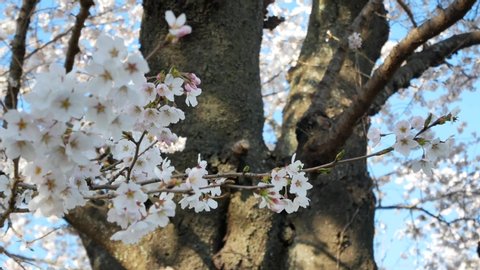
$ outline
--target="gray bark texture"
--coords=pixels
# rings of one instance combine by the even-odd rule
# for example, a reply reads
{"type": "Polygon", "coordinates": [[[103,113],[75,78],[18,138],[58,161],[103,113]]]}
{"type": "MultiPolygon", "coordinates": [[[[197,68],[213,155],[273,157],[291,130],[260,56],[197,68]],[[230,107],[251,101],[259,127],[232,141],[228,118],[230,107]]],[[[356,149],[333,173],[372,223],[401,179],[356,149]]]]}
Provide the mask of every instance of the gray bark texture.
{"type": "MultiPolygon", "coordinates": [[[[329,132],[335,128],[336,117],[352,104],[359,88],[366,82],[382,46],[388,37],[388,26],[384,17],[385,11],[382,4],[372,6],[375,11],[370,17],[364,18],[358,30],[364,40],[360,51],[347,51],[342,61],[337,54],[342,44],[328,38],[327,31],[337,37],[348,37],[351,25],[368,1],[314,1],[307,34],[297,66],[290,70],[291,89],[287,105],[284,110],[282,132],[276,151],[279,156],[289,155],[296,151],[301,160],[305,160],[307,168],[332,161],[341,150],[345,150],[345,158],[366,155],[366,130],[368,130],[368,118],[359,119],[346,141],[338,142],[338,146],[325,148],[321,147],[312,148],[308,143],[314,137],[318,145],[331,144],[327,140],[329,132]],[[315,111],[320,112],[314,115],[306,114],[316,97],[315,111]]],[[[329,175],[310,175],[314,186],[310,192],[311,208],[288,217],[288,222],[295,230],[295,237],[289,249],[287,268],[292,269],[377,269],[373,257],[374,213],[375,198],[372,189],[372,181],[367,172],[366,161],[362,160],[335,167],[329,175]]]]}

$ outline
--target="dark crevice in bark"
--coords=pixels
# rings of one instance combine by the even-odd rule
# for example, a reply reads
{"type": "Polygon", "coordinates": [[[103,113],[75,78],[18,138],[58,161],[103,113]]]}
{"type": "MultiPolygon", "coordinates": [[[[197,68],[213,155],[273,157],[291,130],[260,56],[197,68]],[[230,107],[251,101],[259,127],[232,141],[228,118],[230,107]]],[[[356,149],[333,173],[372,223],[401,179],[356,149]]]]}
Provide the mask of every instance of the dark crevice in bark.
{"type": "Polygon", "coordinates": [[[261,266],[262,269],[279,269],[277,270],[287,269],[288,253],[288,248],[292,243],[295,237],[295,232],[293,224],[289,223],[288,222],[285,214],[275,214],[273,217],[271,230],[268,233],[268,241],[266,245],[266,251],[265,257],[261,266]]]}
{"type": "Polygon", "coordinates": [[[92,239],[95,239],[90,236],[80,233],[79,235],[85,248],[91,264],[92,270],[101,270],[105,269],[114,270],[125,270],[125,268],[101,246],[92,239]]]}

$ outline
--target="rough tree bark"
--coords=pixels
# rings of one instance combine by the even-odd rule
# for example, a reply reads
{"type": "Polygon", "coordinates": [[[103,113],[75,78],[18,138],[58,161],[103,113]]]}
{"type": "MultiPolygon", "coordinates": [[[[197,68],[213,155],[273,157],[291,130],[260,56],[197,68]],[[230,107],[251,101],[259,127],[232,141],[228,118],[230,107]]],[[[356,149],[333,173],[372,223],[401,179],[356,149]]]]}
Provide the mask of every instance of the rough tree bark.
{"type": "MultiPolygon", "coordinates": [[[[176,13],[185,12],[194,32],[177,44],[169,45],[154,53],[149,62],[153,74],[169,68],[174,64],[179,70],[195,72],[202,78],[204,92],[199,99],[200,105],[193,110],[179,104],[186,112],[187,118],[177,132],[188,137],[186,150],[173,157],[179,171],[193,165],[199,152],[209,163],[211,172],[236,170],[241,171],[248,165],[252,171],[261,171],[272,167],[275,160],[283,160],[294,152],[310,166],[331,161],[341,149],[346,150],[346,157],[363,155],[366,151],[366,133],[368,117],[355,118],[353,131],[335,142],[332,147],[317,147],[328,145],[339,118],[355,104],[360,90],[365,84],[382,47],[388,36],[388,28],[382,1],[314,0],[307,35],[297,66],[290,71],[291,92],[284,113],[282,134],[273,157],[268,153],[262,139],[263,107],[260,88],[258,55],[261,43],[264,9],[262,1],[249,0],[241,1],[165,1],[145,0],[141,34],[142,53],[148,56],[164,38],[168,30],[163,20],[165,11],[171,9],[176,13]],[[364,43],[358,52],[348,51],[344,43],[333,40],[326,42],[328,29],[335,36],[344,38],[353,30],[361,33],[364,43]]],[[[336,167],[329,175],[312,175],[311,207],[289,216],[259,210],[250,192],[232,192],[230,197],[221,201],[219,209],[210,213],[200,214],[179,210],[170,225],[147,236],[138,245],[128,246],[108,240],[117,228],[105,222],[106,210],[102,202],[78,209],[67,217],[68,221],[79,230],[92,260],[93,269],[161,269],[166,266],[181,269],[377,269],[373,257],[374,209],[375,200],[372,190],[372,181],[367,173],[365,160],[336,167]]],[[[438,61],[424,62],[425,66],[438,65],[438,61]]],[[[389,85],[392,93],[402,86],[389,85]]],[[[250,183],[251,179],[239,179],[243,183],[250,183]]]]}
{"type": "MultiPolygon", "coordinates": [[[[144,15],[141,32],[142,53],[148,56],[165,37],[169,28],[163,21],[165,11],[169,9],[187,14],[189,24],[193,27],[194,33],[175,45],[170,45],[160,50],[148,61],[153,74],[169,68],[174,64],[180,70],[195,72],[202,78],[202,89],[201,104],[193,110],[183,107],[186,111],[187,118],[177,133],[188,137],[186,150],[173,158],[178,169],[182,170],[194,164],[199,153],[211,164],[210,171],[241,171],[247,164],[253,172],[267,168],[268,156],[262,137],[263,118],[263,107],[260,89],[259,60],[264,11],[262,1],[245,1],[197,1],[185,3],[174,1],[163,2],[155,1],[144,1],[144,15]]],[[[278,245],[279,237],[268,238],[275,233],[271,226],[280,219],[268,211],[259,210],[250,192],[244,194],[239,192],[222,201],[218,210],[205,214],[195,214],[190,211],[178,211],[178,215],[166,229],[157,231],[135,247],[125,247],[120,244],[106,241],[114,229],[104,224],[100,225],[107,231],[97,242],[127,269],[155,269],[166,266],[182,269],[223,268],[227,269],[252,268],[278,263],[273,259],[278,253],[272,252],[278,245]]],[[[87,231],[85,235],[91,237],[99,229],[87,224],[98,223],[98,208],[84,208],[69,216],[69,221],[75,226],[87,231]]],[[[244,183],[252,180],[242,179],[244,183]]]]}
{"type": "MultiPolygon", "coordinates": [[[[337,117],[351,104],[359,89],[367,80],[374,63],[379,56],[381,48],[388,37],[388,28],[382,3],[372,5],[373,11],[367,18],[363,18],[358,30],[363,40],[362,48],[358,52],[349,51],[342,63],[335,63],[336,52],[343,43],[328,38],[327,30],[335,37],[345,37],[349,35],[350,27],[368,1],[314,1],[307,34],[297,65],[290,72],[291,91],[283,115],[282,135],[277,146],[277,155],[284,156],[296,151],[301,159],[307,161],[306,166],[313,166],[332,161],[340,149],[317,149],[307,153],[301,148],[309,137],[326,138],[337,117]],[[321,97],[320,105],[315,108],[321,112],[320,116],[302,118],[311,105],[312,97],[315,93],[321,97]],[[338,64],[339,72],[329,73],[334,66],[338,64]]],[[[288,268],[293,269],[377,269],[373,257],[374,213],[375,199],[372,190],[372,181],[368,175],[365,161],[359,161],[342,166],[337,166],[329,175],[311,176],[314,187],[310,192],[311,208],[307,211],[301,211],[297,214],[289,216],[290,223],[296,234],[289,251],[288,268]]],[[[368,127],[368,118],[359,121],[343,147],[347,157],[361,156],[366,154],[366,131],[368,127]]]]}

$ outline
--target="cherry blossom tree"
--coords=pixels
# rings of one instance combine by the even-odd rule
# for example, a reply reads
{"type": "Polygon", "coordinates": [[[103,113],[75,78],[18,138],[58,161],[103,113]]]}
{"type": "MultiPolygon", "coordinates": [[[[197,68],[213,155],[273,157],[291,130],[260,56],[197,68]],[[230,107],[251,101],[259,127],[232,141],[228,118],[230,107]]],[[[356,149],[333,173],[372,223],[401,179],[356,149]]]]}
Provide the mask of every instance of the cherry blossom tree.
{"type": "Polygon", "coordinates": [[[461,133],[463,126],[458,110],[446,106],[458,100],[464,90],[475,90],[479,66],[477,46],[480,42],[478,3],[472,0],[440,1],[434,4],[424,1],[321,1],[286,3],[279,1],[127,1],[123,4],[106,0],[59,1],[52,6],[35,0],[2,4],[4,16],[0,29],[2,64],[3,114],[1,131],[0,220],[5,232],[0,248],[8,268],[54,268],[83,269],[89,265],[94,269],[378,269],[374,257],[375,211],[393,209],[412,213],[402,234],[417,240],[430,241],[432,245],[416,252],[426,257],[417,264],[428,269],[448,268],[475,269],[478,234],[478,166],[468,154],[468,145],[479,141],[474,133],[470,142],[455,141],[455,133],[461,133]],[[425,109],[424,115],[394,114],[389,103],[397,95],[411,98],[414,105],[425,109]],[[394,180],[405,183],[407,202],[389,205],[382,203],[389,196],[381,186],[394,180]],[[399,165],[394,172],[374,180],[366,170],[369,157],[375,165],[385,161],[399,165]],[[435,134],[436,129],[446,125],[459,127],[445,139],[435,134]],[[17,250],[39,250],[36,257],[22,255],[17,250]],[[424,92],[440,88],[445,92],[430,97],[424,92]],[[395,34],[396,24],[404,26],[404,32],[395,34]],[[269,129],[265,143],[263,126],[269,129]],[[57,225],[63,217],[68,225],[57,225]],[[41,224],[56,223],[51,229],[41,224]]]}

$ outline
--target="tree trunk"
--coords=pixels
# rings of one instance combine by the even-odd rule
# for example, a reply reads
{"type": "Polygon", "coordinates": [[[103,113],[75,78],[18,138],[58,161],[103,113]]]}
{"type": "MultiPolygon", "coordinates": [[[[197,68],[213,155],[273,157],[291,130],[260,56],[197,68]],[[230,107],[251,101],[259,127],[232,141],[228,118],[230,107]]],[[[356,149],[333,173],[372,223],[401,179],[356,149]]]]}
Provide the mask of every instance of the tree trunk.
{"type": "MultiPolygon", "coordinates": [[[[95,263],[94,269],[113,269],[112,256],[124,269],[161,269],[166,266],[181,269],[376,269],[373,259],[373,238],[374,198],[371,188],[371,179],[367,176],[365,160],[335,168],[328,176],[311,176],[315,188],[309,192],[312,207],[290,216],[259,209],[251,192],[232,192],[231,197],[220,202],[219,208],[209,213],[196,214],[192,211],[179,209],[171,224],[147,236],[138,245],[128,246],[108,240],[117,227],[106,223],[104,206],[94,205],[78,209],[67,217],[69,222],[82,232],[81,236],[92,251],[88,254],[95,263]]],[[[186,120],[176,131],[179,135],[188,137],[185,151],[172,157],[178,171],[193,166],[199,153],[209,162],[209,172],[242,171],[247,165],[253,171],[263,171],[272,168],[272,163],[262,139],[263,107],[259,74],[259,54],[262,32],[264,8],[262,1],[247,0],[237,1],[167,1],[145,0],[140,40],[143,54],[148,56],[165,37],[169,28],[164,20],[165,11],[172,9],[177,15],[184,11],[194,32],[177,43],[169,45],[157,51],[149,61],[153,75],[174,65],[181,71],[195,72],[201,79],[203,92],[199,99],[199,106],[193,109],[186,108],[181,100],[177,105],[186,111],[186,120]],[[243,147],[238,152],[239,141],[243,147]]],[[[368,74],[388,34],[385,20],[376,16],[362,29],[364,44],[361,53],[350,53],[332,87],[326,95],[324,111],[326,116],[319,120],[325,129],[309,133],[310,118],[298,123],[310,103],[310,95],[315,91],[331,58],[336,43],[325,43],[325,31],[344,37],[346,28],[367,1],[314,1],[308,34],[300,57],[299,65],[291,73],[292,92],[284,114],[285,127],[276,154],[282,157],[292,154],[298,146],[294,131],[297,126],[299,154],[309,159],[308,166],[331,160],[333,152],[314,157],[306,155],[301,148],[308,136],[319,136],[329,128],[334,119],[351,100],[359,84],[363,83],[362,74],[368,74]]],[[[344,146],[348,156],[362,155],[366,152],[365,126],[360,123],[344,146]]],[[[249,184],[252,179],[239,179],[242,184],[249,184]]]]}
{"type": "MultiPolygon", "coordinates": [[[[193,109],[187,108],[181,100],[178,104],[186,113],[186,120],[175,132],[188,138],[185,151],[172,157],[177,170],[181,171],[196,164],[198,153],[209,162],[209,172],[228,171],[242,171],[246,165],[253,171],[260,171],[269,168],[267,152],[262,137],[262,129],[264,121],[259,72],[259,54],[263,29],[263,3],[259,1],[197,1],[182,3],[175,1],[144,1],[144,15],[141,32],[142,53],[148,56],[159,43],[163,42],[168,31],[164,16],[166,10],[173,10],[177,15],[184,11],[194,32],[177,43],[168,45],[154,54],[149,63],[153,75],[174,66],[181,71],[195,72],[202,80],[203,92],[199,99],[199,106],[193,109]]],[[[274,220],[279,220],[270,211],[258,209],[257,202],[249,192],[243,193],[231,191],[231,197],[220,202],[219,208],[209,213],[196,214],[191,210],[177,210],[177,214],[168,227],[154,232],[133,248],[108,241],[112,229],[101,238],[95,236],[95,226],[86,225],[84,221],[97,222],[86,217],[103,210],[91,209],[89,214],[84,208],[69,216],[69,222],[95,240],[127,269],[157,269],[168,266],[178,269],[203,269],[207,268],[242,269],[259,268],[264,262],[264,256],[273,256],[269,234],[274,220]]],[[[249,183],[250,179],[241,179],[243,184],[249,183]]],[[[105,229],[106,224],[98,225],[105,229]]]]}
{"type": "MultiPolygon", "coordinates": [[[[343,39],[349,36],[348,28],[368,1],[327,1],[314,1],[308,31],[297,66],[290,71],[291,89],[287,105],[284,110],[282,132],[277,149],[277,155],[284,156],[296,149],[300,159],[305,161],[307,168],[332,161],[341,150],[345,150],[345,158],[365,155],[367,146],[366,133],[368,129],[368,118],[361,119],[348,139],[340,147],[328,148],[311,148],[307,142],[313,138],[319,141],[318,145],[328,145],[327,136],[330,131],[335,128],[335,120],[352,102],[360,87],[368,78],[382,46],[388,37],[388,26],[385,19],[385,11],[382,5],[375,6],[376,13],[365,21],[360,33],[364,43],[359,51],[349,51],[339,71],[335,73],[327,73],[327,69],[337,61],[335,51],[341,44],[329,35],[343,39]],[[315,96],[320,99],[315,110],[321,112],[314,117],[305,114],[315,96]]],[[[328,175],[311,175],[314,187],[309,193],[311,209],[289,216],[290,225],[295,231],[295,237],[289,251],[288,269],[377,269],[373,258],[374,212],[375,199],[372,189],[372,181],[367,172],[366,161],[362,160],[335,167],[328,175]]]]}

